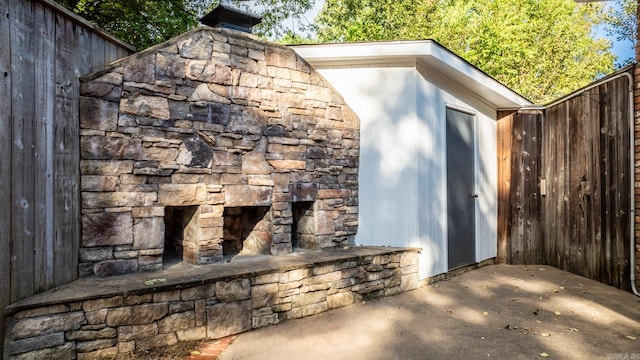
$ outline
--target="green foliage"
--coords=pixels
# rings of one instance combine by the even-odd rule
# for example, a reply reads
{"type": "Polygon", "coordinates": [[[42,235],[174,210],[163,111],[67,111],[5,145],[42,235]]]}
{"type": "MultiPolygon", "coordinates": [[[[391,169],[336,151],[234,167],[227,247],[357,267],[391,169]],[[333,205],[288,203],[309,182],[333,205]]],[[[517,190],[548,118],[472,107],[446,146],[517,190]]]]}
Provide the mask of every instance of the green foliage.
{"type": "Polygon", "coordinates": [[[317,44],[318,40],[310,37],[306,37],[295,32],[291,30],[285,32],[285,34],[275,41],[278,43],[283,44],[317,44]]]}
{"type": "Polygon", "coordinates": [[[197,16],[199,8],[203,3],[197,1],[177,0],[164,1],[144,0],[61,0],[62,4],[81,16],[97,25],[106,31],[141,50],[187,31],[197,25],[197,16]]]}
{"type": "Polygon", "coordinates": [[[231,0],[230,2],[237,7],[252,13],[256,13],[256,11],[262,15],[262,22],[254,28],[254,33],[265,38],[274,39],[280,38],[286,36],[289,31],[283,27],[283,22],[288,19],[299,19],[308,10],[313,6],[315,0],[255,0],[251,1],[231,0]]]}
{"type": "MultiPolygon", "coordinates": [[[[219,4],[221,0],[60,0],[56,0],[61,4],[110,33],[141,50],[167,40],[193,28],[198,25],[198,19],[219,4]]],[[[305,12],[313,6],[314,0],[256,0],[249,2],[238,0],[231,0],[224,3],[252,13],[259,11],[262,15],[262,23],[253,30],[257,35],[270,38],[276,38],[286,35],[286,30],[281,26],[284,19],[299,18],[305,12]]]]}
{"type": "Polygon", "coordinates": [[[603,39],[595,39],[591,36],[593,27],[601,21],[602,6],[590,4],[577,4],[570,0],[328,0],[316,19],[317,33],[321,42],[414,39],[433,39],[508,86],[535,102],[544,103],[570,92],[613,70],[613,56],[610,52],[610,43],[603,39]]]}

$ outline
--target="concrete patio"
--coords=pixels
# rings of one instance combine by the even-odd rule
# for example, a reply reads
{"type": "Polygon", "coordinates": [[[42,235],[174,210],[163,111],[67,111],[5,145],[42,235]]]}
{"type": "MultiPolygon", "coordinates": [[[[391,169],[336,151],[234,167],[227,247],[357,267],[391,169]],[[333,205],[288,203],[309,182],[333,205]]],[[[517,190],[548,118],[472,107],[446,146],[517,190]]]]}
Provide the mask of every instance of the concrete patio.
{"type": "Polygon", "coordinates": [[[480,358],[515,359],[555,358],[566,359],[640,359],[640,298],[609,286],[547,266],[523,266],[491,265],[400,295],[366,302],[303,319],[285,322],[278,325],[242,334],[227,349],[219,359],[368,359],[476,359],[480,358]]]}

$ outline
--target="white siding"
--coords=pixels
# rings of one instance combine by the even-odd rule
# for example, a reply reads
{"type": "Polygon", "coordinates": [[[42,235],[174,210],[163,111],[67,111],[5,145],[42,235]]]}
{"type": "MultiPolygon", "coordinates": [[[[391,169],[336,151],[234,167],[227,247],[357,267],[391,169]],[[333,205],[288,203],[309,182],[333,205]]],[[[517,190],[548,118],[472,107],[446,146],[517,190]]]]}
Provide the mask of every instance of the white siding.
{"type": "Polygon", "coordinates": [[[356,240],[357,244],[400,246],[419,246],[419,244],[410,244],[406,240],[415,236],[417,226],[415,211],[417,205],[415,192],[416,182],[414,174],[416,167],[415,155],[416,147],[414,134],[416,129],[415,100],[415,86],[416,78],[412,68],[393,67],[389,68],[321,69],[321,73],[343,96],[351,108],[359,115],[361,122],[361,148],[359,178],[359,226],[356,240]]]}
{"type": "Polygon", "coordinates": [[[476,220],[476,255],[478,262],[496,255],[497,183],[495,110],[460,88],[456,88],[436,73],[426,68],[410,64],[405,67],[397,66],[360,66],[317,69],[342,95],[361,120],[361,147],[359,181],[359,225],[356,244],[421,247],[420,262],[420,277],[424,278],[447,271],[447,234],[445,113],[448,105],[476,114],[476,145],[477,191],[480,196],[477,203],[476,220]]]}

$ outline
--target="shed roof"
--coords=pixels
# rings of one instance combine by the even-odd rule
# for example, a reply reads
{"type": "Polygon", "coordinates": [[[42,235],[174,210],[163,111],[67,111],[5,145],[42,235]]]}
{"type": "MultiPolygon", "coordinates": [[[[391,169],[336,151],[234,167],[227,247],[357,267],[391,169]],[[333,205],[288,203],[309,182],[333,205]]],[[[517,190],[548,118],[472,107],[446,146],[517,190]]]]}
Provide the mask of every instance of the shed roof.
{"type": "Polygon", "coordinates": [[[340,43],[305,45],[293,45],[293,49],[313,66],[319,69],[348,66],[393,65],[411,63],[415,66],[423,66],[436,71],[461,87],[473,93],[487,103],[492,105],[497,109],[517,109],[534,104],[506,86],[433,40],[416,40],[414,41],[395,41],[340,43]]]}

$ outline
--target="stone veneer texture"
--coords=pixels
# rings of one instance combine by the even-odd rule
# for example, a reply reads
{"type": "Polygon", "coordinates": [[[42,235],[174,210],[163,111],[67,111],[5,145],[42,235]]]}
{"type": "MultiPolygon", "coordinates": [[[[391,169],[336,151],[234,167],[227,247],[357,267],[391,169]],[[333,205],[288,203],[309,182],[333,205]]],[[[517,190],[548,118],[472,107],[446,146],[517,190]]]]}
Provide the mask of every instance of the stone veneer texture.
{"type": "Polygon", "coordinates": [[[150,287],[123,294],[112,294],[105,298],[81,300],[77,299],[56,303],[50,303],[15,312],[8,323],[6,344],[9,359],[115,359],[119,354],[176,344],[176,342],[219,338],[279,323],[280,321],[305,317],[373,298],[395,295],[418,287],[418,250],[401,250],[370,256],[357,256],[286,270],[276,269],[267,273],[238,275],[228,279],[212,279],[199,285],[183,285],[157,289],[150,287]]]}
{"type": "Polygon", "coordinates": [[[317,248],[352,245],[357,228],[357,179],[359,148],[359,120],[333,88],[291,49],[259,40],[251,35],[231,30],[200,27],[167,42],[114,63],[107,68],[82,78],[80,103],[82,230],[79,273],[81,277],[111,275],[156,270],[163,266],[165,223],[165,207],[193,207],[195,226],[183,243],[184,259],[196,265],[223,261],[224,212],[226,208],[262,206],[269,210],[260,228],[270,230],[252,238],[253,243],[245,246],[258,253],[285,254],[292,251],[293,202],[304,201],[312,203],[313,220],[305,224],[306,247],[317,248]]]}

